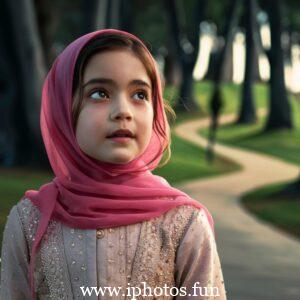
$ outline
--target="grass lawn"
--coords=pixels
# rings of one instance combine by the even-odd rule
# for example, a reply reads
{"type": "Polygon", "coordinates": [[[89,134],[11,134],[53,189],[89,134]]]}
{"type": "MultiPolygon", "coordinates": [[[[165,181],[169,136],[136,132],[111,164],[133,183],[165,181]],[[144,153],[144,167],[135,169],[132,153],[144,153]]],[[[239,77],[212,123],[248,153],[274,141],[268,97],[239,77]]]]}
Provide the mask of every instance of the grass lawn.
{"type": "MultiPolygon", "coordinates": [[[[266,117],[260,117],[255,125],[241,125],[229,124],[222,126],[219,129],[217,133],[217,138],[219,142],[225,143],[233,146],[245,148],[275,156],[296,164],[300,164],[300,102],[293,97],[290,98],[293,112],[293,117],[295,128],[292,130],[284,130],[273,132],[267,132],[263,130],[266,121],[266,117]]],[[[207,137],[208,132],[205,128],[199,132],[207,137]]]]}
{"type": "Polygon", "coordinates": [[[209,164],[205,159],[205,151],[197,146],[189,142],[183,140],[173,134],[171,147],[172,151],[172,157],[170,161],[166,166],[157,169],[152,172],[157,175],[162,176],[168,180],[172,185],[181,182],[186,181],[190,179],[212,176],[223,174],[227,172],[235,171],[240,169],[239,165],[233,163],[227,159],[218,157],[213,164],[209,164]]]}
{"type": "MultiPolygon", "coordinates": [[[[222,157],[217,157],[213,164],[209,164],[205,159],[205,150],[200,148],[199,147],[176,136],[172,130],[172,141],[171,145],[172,155],[170,162],[164,167],[156,169],[153,173],[164,177],[172,184],[185,181],[191,179],[218,175],[227,172],[235,171],[240,169],[240,166],[222,157]]],[[[178,124],[181,122],[197,118],[202,118],[208,115],[208,106],[209,100],[212,90],[212,84],[209,82],[195,82],[195,88],[196,98],[201,109],[201,111],[197,113],[183,114],[177,114],[175,123],[178,124]]],[[[164,97],[172,104],[177,95],[178,91],[171,87],[166,87],[164,97]]],[[[232,84],[225,84],[223,90],[228,98],[236,95],[238,87],[237,87],[232,84]]],[[[171,125],[174,124],[171,120],[171,125]]]]}
{"type": "Polygon", "coordinates": [[[242,200],[245,207],[255,214],[260,218],[273,224],[277,227],[292,234],[300,238],[300,219],[299,215],[300,211],[300,194],[298,194],[298,197],[292,196],[282,196],[281,193],[284,188],[286,188],[286,183],[282,184],[278,184],[265,187],[248,194],[244,196],[242,200]]]}
{"type": "MultiPolygon", "coordinates": [[[[283,130],[275,132],[267,132],[263,130],[266,121],[266,117],[260,117],[256,124],[248,125],[241,125],[229,124],[220,127],[217,133],[217,140],[225,144],[267,154],[298,165],[300,171],[300,102],[295,97],[291,96],[290,101],[292,107],[294,124],[295,126],[293,130],[283,130]]],[[[242,203],[251,211],[259,217],[299,237],[300,237],[300,196],[296,197],[284,196],[279,192],[287,187],[289,183],[286,183],[263,188],[248,194],[242,199],[242,203]]],[[[266,95],[262,88],[260,95],[262,99],[258,99],[259,94],[256,94],[256,102],[266,103],[266,95]]],[[[208,132],[206,129],[198,131],[203,135],[207,136],[208,132]]],[[[233,99],[234,103],[237,100],[233,99]]]]}

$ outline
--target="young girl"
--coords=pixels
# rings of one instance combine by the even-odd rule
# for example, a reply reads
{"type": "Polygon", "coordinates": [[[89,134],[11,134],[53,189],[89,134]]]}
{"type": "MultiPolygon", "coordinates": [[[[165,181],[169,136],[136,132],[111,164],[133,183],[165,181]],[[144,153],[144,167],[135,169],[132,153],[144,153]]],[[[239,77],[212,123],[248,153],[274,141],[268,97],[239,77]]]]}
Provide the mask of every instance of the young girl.
{"type": "Polygon", "coordinates": [[[41,119],[41,130],[48,157],[56,177],[37,191],[29,190],[11,210],[5,227],[2,249],[1,282],[0,298],[4,300],[31,299],[184,299],[226,299],[222,273],[214,235],[213,220],[206,208],[183,192],[169,185],[165,179],[152,173],[166,151],[170,151],[170,130],[166,116],[159,73],[154,60],[147,48],[135,35],[119,30],[107,29],[90,33],[79,38],[69,45],[56,59],[45,81],[42,96],[41,119]]]}

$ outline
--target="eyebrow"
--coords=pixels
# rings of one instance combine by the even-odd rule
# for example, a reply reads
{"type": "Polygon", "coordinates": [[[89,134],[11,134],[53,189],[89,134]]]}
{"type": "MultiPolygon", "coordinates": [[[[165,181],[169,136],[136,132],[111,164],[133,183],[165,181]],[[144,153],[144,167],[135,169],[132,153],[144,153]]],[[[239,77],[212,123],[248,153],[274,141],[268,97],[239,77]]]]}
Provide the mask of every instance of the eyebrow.
{"type": "MultiPolygon", "coordinates": [[[[113,79],[105,78],[94,78],[83,84],[83,88],[84,88],[88,85],[98,83],[102,83],[109,84],[115,86],[117,85],[115,81],[113,79]]],[[[133,79],[129,84],[129,86],[139,85],[140,86],[145,86],[151,89],[150,85],[146,82],[142,80],[138,79],[133,79]]]]}

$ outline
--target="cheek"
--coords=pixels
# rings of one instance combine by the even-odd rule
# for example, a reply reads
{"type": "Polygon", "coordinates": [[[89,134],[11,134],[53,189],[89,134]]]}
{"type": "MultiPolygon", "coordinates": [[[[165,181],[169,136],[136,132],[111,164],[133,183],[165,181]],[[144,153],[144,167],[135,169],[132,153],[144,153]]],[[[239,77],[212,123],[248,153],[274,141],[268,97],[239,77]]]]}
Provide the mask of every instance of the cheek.
{"type": "Polygon", "coordinates": [[[79,144],[84,145],[92,144],[96,142],[98,140],[97,137],[100,138],[104,135],[104,127],[105,117],[94,110],[83,109],[80,113],[78,119],[76,130],[76,137],[79,144]]]}
{"type": "Polygon", "coordinates": [[[153,110],[148,110],[150,111],[147,111],[142,114],[140,114],[139,122],[139,130],[141,133],[144,140],[146,140],[150,139],[152,133],[153,127],[153,110]]]}

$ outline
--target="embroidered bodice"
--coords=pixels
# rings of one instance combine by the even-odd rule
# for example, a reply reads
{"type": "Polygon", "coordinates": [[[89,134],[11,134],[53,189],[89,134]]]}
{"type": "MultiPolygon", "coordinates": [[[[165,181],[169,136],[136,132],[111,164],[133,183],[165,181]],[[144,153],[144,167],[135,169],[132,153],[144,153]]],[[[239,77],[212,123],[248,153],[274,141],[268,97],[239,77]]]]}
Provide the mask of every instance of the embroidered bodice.
{"type": "MultiPolygon", "coordinates": [[[[221,300],[226,299],[223,277],[214,237],[204,212],[192,206],[183,205],[170,210],[161,216],[140,223],[112,228],[93,230],[84,230],[71,228],[55,220],[51,221],[43,238],[36,259],[36,266],[34,276],[37,299],[85,299],[80,287],[122,287],[122,292],[117,296],[109,297],[108,291],[105,295],[96,296],[95,292],[87,299],[131,299],[126,292],[126,288],[140,286],[142,282],[146,282],[147,286],[153,289],[157,287],[186,287],[187,291],[191,290],[196,281],[200,282],[198,286],[218,287],[220,295],[216,298],[221,300]]],[[[32,246],[40,217],[40,212],[28,199],[24,199],[12,208],[5,227],[3,239],[2,250],[0,299],[30,299],[30,294],[28,280],[28,272],[30,257],[30,250],[32,246]]],[[[190,296],[173,297],[164,295],[159,296],[147,297],[138,296],[137,299],[214,299],[214,297],[190,296]]]]}

